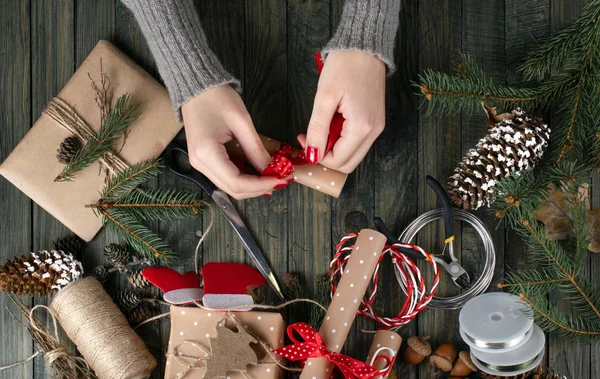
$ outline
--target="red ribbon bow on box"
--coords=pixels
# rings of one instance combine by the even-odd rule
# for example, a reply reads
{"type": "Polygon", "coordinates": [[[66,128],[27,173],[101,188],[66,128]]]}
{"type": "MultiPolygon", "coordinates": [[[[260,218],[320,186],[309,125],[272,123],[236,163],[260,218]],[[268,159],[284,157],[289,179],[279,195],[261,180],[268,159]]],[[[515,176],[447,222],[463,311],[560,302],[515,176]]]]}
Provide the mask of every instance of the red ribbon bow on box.
{"type": "MultiPolygon", "coordinates": [[[[297,157],[291,157],[295,150],[293,146],[286,143],[282,143],[280,148],[272,154],[272,160],[262,173],[262,175],[269,176],[274,176],[280,179],[285,178],[293,173],[295,165],[303,165],[308,164],[305,153],[303,148],[297,157]]],[[[328,139],[325,154],[331,150],[341,135],[343,124],[345,120],[340,113],[336,112],[333,117],[330,126],[328,139]]],[[[320,53],[314,53],[319,75],[324,67],[320,53]]]]}
{"type": "MultiPolygon", "coordinates": [[[[371,379],[385,374],[372,366],[342,354],[331,352],[323,343],[322,337],[309,325],[305,323],[295,323],[287,327],[287,334],[294,344],[272,351],[288,360],[295,361],[305,360],[311,358],[323,357],[338,367],[346,379],[371,379]],[[304,341],[297,340],[293,332],[296,332],[304,341]]],[[[388,356],[380,356],[379,358],[389,361],[388,356]]]]}

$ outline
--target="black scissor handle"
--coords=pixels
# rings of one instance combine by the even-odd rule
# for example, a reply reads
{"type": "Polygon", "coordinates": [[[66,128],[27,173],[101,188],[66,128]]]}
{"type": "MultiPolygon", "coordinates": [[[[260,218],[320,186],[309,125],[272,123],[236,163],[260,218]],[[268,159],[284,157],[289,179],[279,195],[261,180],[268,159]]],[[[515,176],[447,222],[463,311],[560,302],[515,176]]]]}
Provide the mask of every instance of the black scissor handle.
{"type": "Polygon", "coordinates": [[[178,143],[176,142],[171,142],[167,147],[164,153],[165,164],[170,171],[179,176],[192,181],[198,185],[210,196],[211,196],[216,187],[214,185],[208,178],[198,171],[193,168],[189,162],[189,156],[186,148],[178,143]]]}
{"type": "Polygon", "coordinates": [[[440,202],[443,209],[444,221],[446,243],[447,242],[451,241],[454,236],[454,222],[452,209],[452,205],[449,197],[447,193],[438,181],[431,176],[427,175],[426,180],[427,184],[433,189],[437,196],[440,202]]]}

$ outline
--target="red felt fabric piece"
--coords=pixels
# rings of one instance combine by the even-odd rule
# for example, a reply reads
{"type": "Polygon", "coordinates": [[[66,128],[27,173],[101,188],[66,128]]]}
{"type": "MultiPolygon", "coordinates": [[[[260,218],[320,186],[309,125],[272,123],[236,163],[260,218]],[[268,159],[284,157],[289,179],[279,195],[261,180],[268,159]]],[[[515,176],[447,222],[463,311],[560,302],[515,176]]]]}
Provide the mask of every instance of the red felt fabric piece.
{"type": "Polygon", "coordinates": [[[261,275],[259,271],[245,264],[232,263],[212,262],[203,266],[202,273],[205,294],[247,294],[247,290],[249,286],[261,286],[266,284],[265,278],[261,275]]]}
{"type": "Polygon", "coordinates": [[[165,293],[174,290],[188,288],[199,288],[199,277],[197,273],[193,272],[187,272],[182,274],[171,268],[158,266],[156,267],[150,267],[142,270],[142,275],[151,283],[165,293]]]}

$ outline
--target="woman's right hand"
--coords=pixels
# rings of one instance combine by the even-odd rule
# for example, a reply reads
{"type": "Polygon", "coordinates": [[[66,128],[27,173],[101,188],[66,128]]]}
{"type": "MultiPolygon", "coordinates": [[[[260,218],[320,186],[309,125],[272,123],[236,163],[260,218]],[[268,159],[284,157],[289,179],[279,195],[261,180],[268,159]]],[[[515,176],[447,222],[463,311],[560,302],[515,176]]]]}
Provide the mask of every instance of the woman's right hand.
{"type": "Polygon", "coordinates": [[[222,85],[208,90],[183,104],[182,111],[185,126],[189,157],[191,165],[206,176],[218,187],[236,199],[242,199],[271,194],[274,189],[283,188],[289,183],[285,180],[267,176],[259,176],[242,174],[237,167],[230,159],[226,150],[224,144],[233,140],[237,140],[250,163],[258,172],[262,172],[271,160],[271,156],[266,150],[257,133],[242,100],[236,91],[228,85],[222,85]]]}

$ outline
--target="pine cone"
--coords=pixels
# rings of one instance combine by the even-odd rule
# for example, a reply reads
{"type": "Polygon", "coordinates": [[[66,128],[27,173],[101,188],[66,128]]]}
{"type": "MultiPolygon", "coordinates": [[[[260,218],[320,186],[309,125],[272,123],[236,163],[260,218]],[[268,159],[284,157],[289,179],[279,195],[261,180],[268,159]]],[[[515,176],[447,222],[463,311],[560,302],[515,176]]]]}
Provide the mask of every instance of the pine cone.
{"type": "Polygon", "coordinates": [[[68,253],[73,254],[74,257],[80,257],[85,243],[82,239],[77,236],[70,236],[68,237],[60,238],[54,241],[53,242],[55,250],[62,251],[68,253]]]}
{"type": "Polygon", "coordinates": [[[27,255],[16,257],[6,262],[0,269],[0,291],[11,292],[20,295],[38,295],[45,296],[51,294],[53,291],[62,289],[66,285],[82,276],[83,270],[81,263],[73,258],[73,256],[60,251],[53,250],[51,251],[41,251],[27,255]]]}
{"type": "Polygon", "coordinates": [[[127,317],[129,321],[130,325],[134,326],[140,324],[140,323],[149,319],[157,315],[157,313],[154,307],[145,304],[140,306],[139,306],[127,313],[127,317]]]}
{"type": "Polygon", "coordinates": [[[550,129],[538,118],[530,116],[520,109],[516,109],[494,124],[486,136],[479,141],[475,149],[471,149],[463,159],[450,178],[448,184],[449,194],[456,205],[465,209],[474,210],[484,205],[490,206],[494,199],[495,194],[494,187],[496,182],[510,175],[517,175],[534,167],[544,154],[550,135],[550,129]]]}
{"type": "Polygon", "coordinates": [[[138,307],[142,302],[142,298],[140,294],[136,292],[124,290],[119,292],[116,297],[116,303],[122,310],[127,312],[132,310],[138,307]]]}
{"type": "Polygon", "coordinates": [[[140,269],[134,271],[129,274],[128,279],[128,280],[134,288],[138,289],[142,289],[147,287],[151,284],[150,283],[142,274],[142,270],[140,269]]]}
{"type": "Polygon", "coordinates": [[[82,143],[77,137],[71,136],[64,139],[61,143],[56,155],[58,160],[62,164],[68,164],[72,159],[75,154],[82,148],[82,143]]]}
{"type": "Polygon", "coordinates": [[[99,265],[95,267],[93,271],[93,275],[100,283],[104,283],[106,280],[108,276],[109,272],[106,267],[102,265],[99,265]]]}
{"type": "Polygon", "coordinates": [[[111,243],[104,248],[104,254],[110,263],[121,271],[126,271],[126,265],[131,261],[131,256],[128,250],[122,246],[116,243],[111,243]]]}

